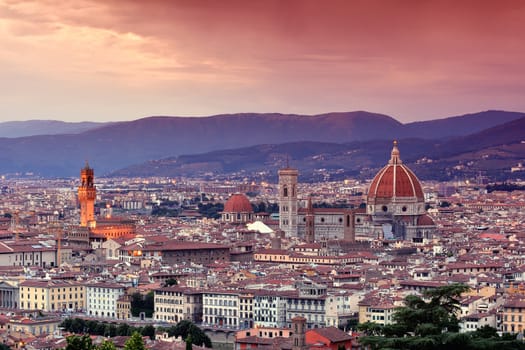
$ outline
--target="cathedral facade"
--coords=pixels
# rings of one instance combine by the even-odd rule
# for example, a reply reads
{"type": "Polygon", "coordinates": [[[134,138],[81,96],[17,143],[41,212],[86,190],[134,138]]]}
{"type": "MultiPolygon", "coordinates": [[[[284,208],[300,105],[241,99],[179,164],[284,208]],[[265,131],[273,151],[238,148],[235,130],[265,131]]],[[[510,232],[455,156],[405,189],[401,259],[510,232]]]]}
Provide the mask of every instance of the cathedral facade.
{"type": "Polygon", "coordinates": [[[289,236],[295,236],[301,238],[310,243],[323,240],[344,240],[348,241],[361,240],[388,239],[410,240],[417,242],[432,238],[435,233],[436,227],[431,217],[426,214],[425,206],[424,193],[420,182],[416,176],[401,160],[397,143],[395,140],[390,160],[376,175],[370,185],[366,199],[366,209],[336,208],[313,208],[310,197],[305,208],[297,208],[298,199],[296,191],[290,193],[289,188],[297,188],[297,170],[288,168],[279,171],[279,190],[280,228],[289,236]]]}

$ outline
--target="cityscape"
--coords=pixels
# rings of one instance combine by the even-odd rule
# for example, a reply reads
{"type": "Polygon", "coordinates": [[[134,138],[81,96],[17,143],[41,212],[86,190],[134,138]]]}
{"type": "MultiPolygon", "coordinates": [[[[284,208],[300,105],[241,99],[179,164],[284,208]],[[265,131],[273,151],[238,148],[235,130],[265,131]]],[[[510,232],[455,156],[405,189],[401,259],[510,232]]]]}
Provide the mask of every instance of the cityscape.
{"type": "MultiPolygon", "coordinates": [[[[402,160],[402,145],[395,140],[390,150],[385,150],[385,166],[369,181],[302,183],[300,173],[290,165],[278,171],[278,183],[228,182],[159,178],[97,178],[94,166],[86,162],[80,170],[78,179],[2,179],[2,219],[0,304],[2,309],[4,343],[14,347],[23,342],[25,348],[65,348],[65,336],[72,331],[63,325],[66,318],[104,323],[102,335],[94,336],[95,343],[112,334],[115,338],[122,324],[166,330],[182,321],[191,321],[207,335],[216,348],[289,347],[299,334],[290,330],[297,324],[303,329],[304,346],[313,341],[359,349],[363,323],[387,326],[395,323],[393,315],[408,296],[460,283],[471,288],[458,299],[457,317],[460,334],[490,327],[502,334],[521,334],[525,321],[525,296],[522,252],[525,191],[495,190],[484,184],[463,182],[422,182],[402,160]]],[[[150,348],[186,345],[178,339],[157,331],[147,343],[150,348]]]]}
{"type": "Polygon", "coordinates": [[[0,110],[0,350],[236,350],[525,349],[525,162],[524,3],[518,0],[486,1],[391,0],[186,1],[14,0],[0,2],[1,79],[0,110]]]}

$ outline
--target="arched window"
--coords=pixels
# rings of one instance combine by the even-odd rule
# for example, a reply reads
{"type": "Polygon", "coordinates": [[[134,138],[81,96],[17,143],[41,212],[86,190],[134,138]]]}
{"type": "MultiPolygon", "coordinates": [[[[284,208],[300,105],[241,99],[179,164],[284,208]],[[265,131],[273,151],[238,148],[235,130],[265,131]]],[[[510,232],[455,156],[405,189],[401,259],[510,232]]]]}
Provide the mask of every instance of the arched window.
{"type": "Polygon", "coordinates": [[[288,197],[288,189],[286,185],[284,185],[283,188],[283,195],[284,197],[288,197]]]}

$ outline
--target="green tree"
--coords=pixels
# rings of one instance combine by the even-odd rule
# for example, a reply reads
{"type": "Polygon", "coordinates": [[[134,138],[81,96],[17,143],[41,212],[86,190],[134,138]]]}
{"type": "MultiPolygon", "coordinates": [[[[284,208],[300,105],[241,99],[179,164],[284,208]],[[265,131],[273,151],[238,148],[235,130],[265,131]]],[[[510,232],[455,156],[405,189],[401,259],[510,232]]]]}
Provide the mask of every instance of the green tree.
{"type": "Polygon", "coordinates": [[[141,329],[141,335],[143,336],[147,336],[152,340],[156,339],[155,338],[155,327],[151,325],[147,325],[141,329]]]}
{"type": "Polygon", "coordinates": [[[131,328],[128,324],[124,323],[120,323],[122,324],[119,324],[116,330],[116,335],[121,336],[128,336],[132,334],[132,332],[131,328]]]}
{"type": "Polygon", "coordinates": [[[362,332],[366,335],[371,336],[376,335],[380,335],[382,332],[382,326],[374,322],[367,321],[367,322],[359,324],[358,323],[357,329],[362,332]]]}
{"type": "Polygon", "coordinates": [[[144,312],[146,317],[152,317],[154,310],[154,292],[150,290],[146,295],[142,295],[139,291],[132,294],[131,301],[131,312],[134,317],[138,317],[142,311],[144,312]]]}
{"type": "Polygon", "coordinates": [[[72,322],[70,331],[74,333],[82,333],[86,331],[86,323],[83,319],[75,318],[72,322]]]}
{"type": "Polygon", "coordinates": [[[114,324],[108,324],[106,325],[105,336],[111,337],[115,337],[117,334],[117,326],[114,324]]]}
{"type": "Polygon", "coordinates": [[[60,325],[60,327],[64,328],[66,331],[70,331],[70,330],[72,323],[73,320],[70,318],[65,318],[60,325]]]}
{"type": "Polygon", "coordinates": [[[169,336],[182,337],[182,339],[187,339],[188,336],[191,335],[192,343],[198,346],[204,346],[209,348],[213,347],[210,338],[198,327],[189,320],[182,320],[173,327],[169,328],[168,331],[169,336]]]}
{"type": "Polygon", "coordinates": [[[499,337],[498,332],[497,334],[497,329],[487,325],[477,329],[472,334],[473,337],[480,338],[495,338],[499,337]]]}
{"type": "Polygon", "coordinates": [[[94,350],[94,346],[92,343],[90,336],[86,334],[81,336],[75,335],[69,336],[66,338],[67,344],[65,348],[65,350],[94,350]]]}
{"type": "Polygon", "coordinates": [[[141,334],[137,332],[134,332],[131,336],[126,342],[124,348],[124,350],[146,350],[146,348],[141,334]]]}
{"type": "Polygon", "coordinates": [[[106,329],[106,325],[103,323],[97,323],[95,327],[93,332],[89,332],[98,335],[106,336],[105,335],[106,329]]]}
{"type": "Polygon", "coordinates": [[[99,322],[94,320],[90,320],[86,322],[85,323],[85,327],[87,332],[91,334],[100,334],[97,332],[103,332],[103,331],[100,327],[97,331],[97,328],[99,324],[99,322]]]}
{"type": "Polygon", "coordinates": [[[164,287],[166,287],[176,285],[178,284],[178,281],[174,278],[168,278],[164,283],[164,287]]]}
{"type": "Polygon", "coordinates": [[[385,327],[386,331],[390,336],[395,335],[400,336],[414,334],[420,336],[434,335],[439,334],[445,331],[457,332],[459,329],[458,320],[454,313],[459,309],[459,298],[461,294],[469,290],[469,287],[461,284],[452,284],[441,287],[425,291],[423,294],[425,298],[429,299],[428,303],[421,297],[414,295],[410,295],[405,298],[405,306],[399,308],[394,312],[393,319],[396,325],[385,327]]]}
{"type": "Polygon", "coordinates": [[[357,327],[366,334],[358,340],[362,345],[371,349],[407,349],[422,350],[455,349],[460,350],[495,349],[499,350],[510,349],[525,349],[525,344],[515,340],[515,336],[511,340],[498,337],[494,329],[486,328],[481,329],[477,332],[465,333],[457,333],[459,329],[459,321],[454,314],[459,308],[459,301],[460,295],[469,290],[467,286],[460,284],[452,284],[424,292],[424,298],[413,295],[406,296],[404,306],[396,309],[393,316],[394,324],[378,327],[371,322],[363,323],[357,327]]]}
{"type": "Polygon", "coordinates": [[[192,340],[191,335],[188,335],[188,336],[185,341],[186,343],[186,350],[192,350],[192,340]]]}
{"type": "Polygon", "coordinates": [[[116,347],[113,342],[109,341],[110,340],[106,340],[100,344],[96,349],[97,350],[116,350],[116,347]]]}

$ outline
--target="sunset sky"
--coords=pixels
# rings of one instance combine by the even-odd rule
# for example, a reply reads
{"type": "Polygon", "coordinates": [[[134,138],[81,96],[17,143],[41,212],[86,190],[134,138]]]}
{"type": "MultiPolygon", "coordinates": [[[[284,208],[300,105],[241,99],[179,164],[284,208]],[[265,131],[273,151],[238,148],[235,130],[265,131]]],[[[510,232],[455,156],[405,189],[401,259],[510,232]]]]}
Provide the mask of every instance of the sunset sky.
{"type": "Polygon", "coordinates": [[[141,0],[52,0],[22,1],[0,0],[0,121],[38,119],[53,119],[69,121],[100,121],[131,120],[152,115],[197,116],[241,112],[272,112],[314,114],[335,111],[365,110],[390,115],[403,122],[438,118],[490,109],[525,111],[525,1],[409,0],[237,0],[195,0],[179,1],[141,0]]]}

